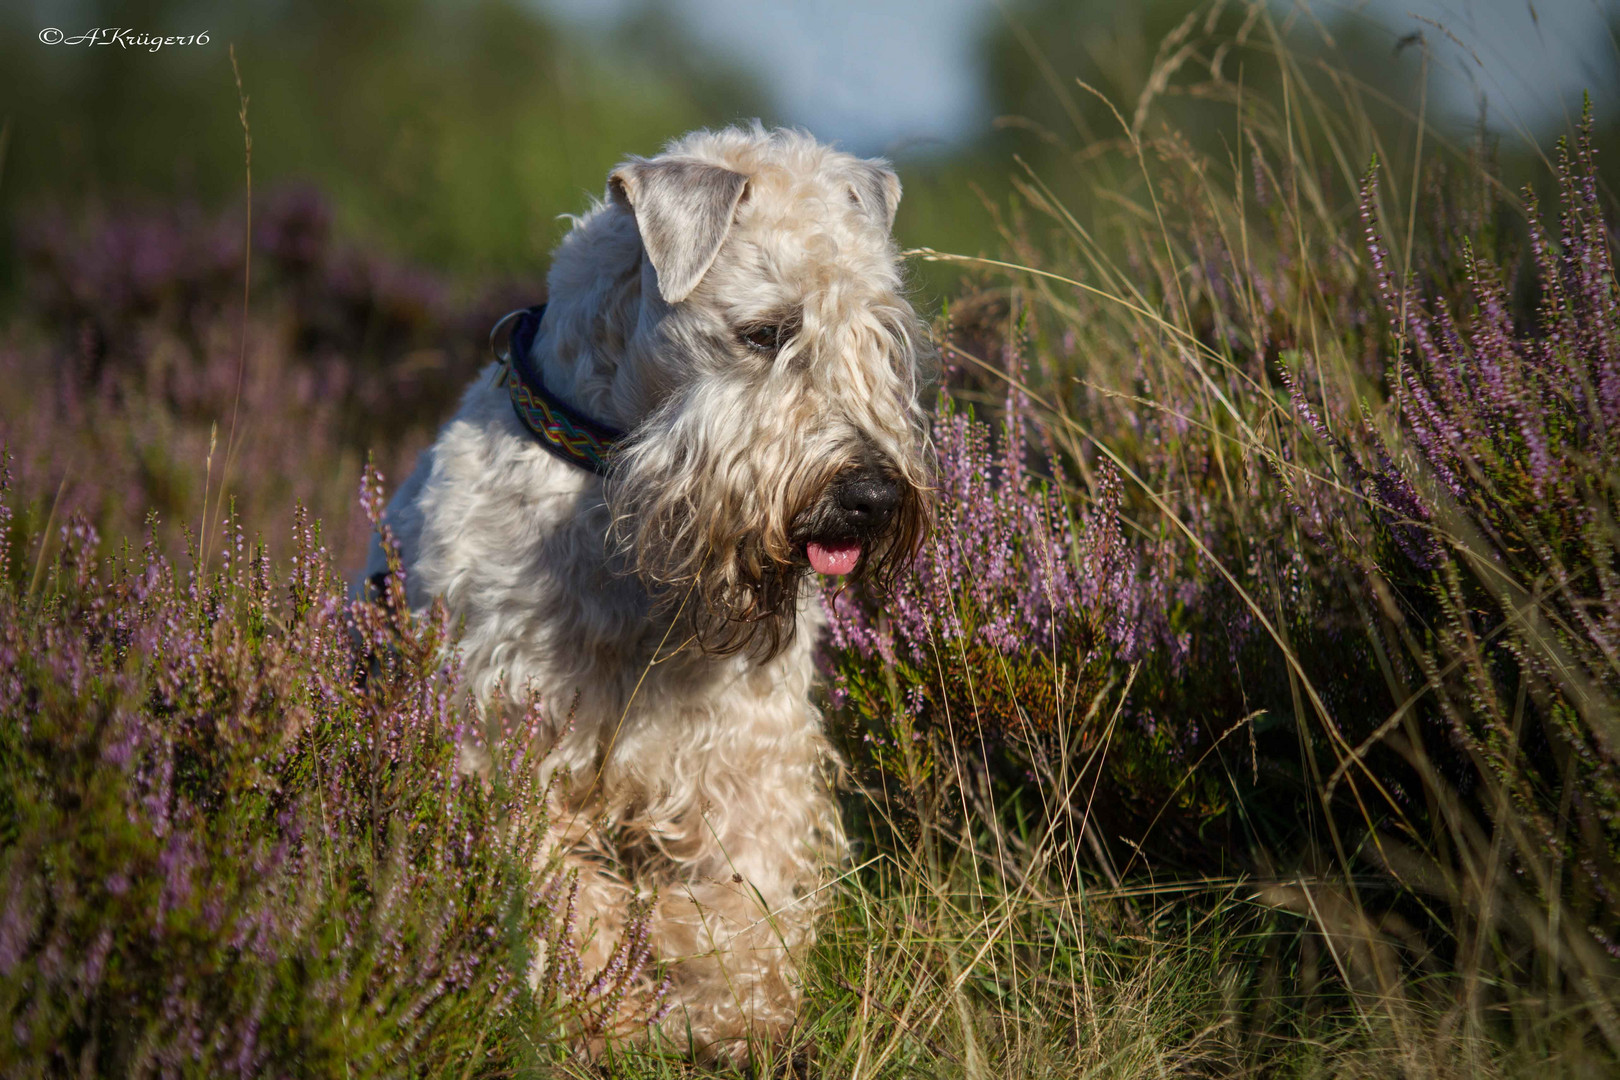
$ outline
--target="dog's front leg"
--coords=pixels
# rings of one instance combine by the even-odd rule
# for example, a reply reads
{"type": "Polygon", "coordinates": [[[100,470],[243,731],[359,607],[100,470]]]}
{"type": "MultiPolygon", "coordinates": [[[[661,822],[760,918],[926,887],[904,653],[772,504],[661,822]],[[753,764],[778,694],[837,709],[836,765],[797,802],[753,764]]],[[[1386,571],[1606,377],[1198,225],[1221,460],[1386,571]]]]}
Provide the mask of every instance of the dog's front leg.
{"type": "Polygon", "coordinates": [[[674,786],[637,816],[642,833],[640,865],[660,896],[651,927],[656,955],[672,964],[674,1008],[663,1024],[664,1033],[701,1055],[738,1059],[785,1036],[793,1025],[800,999],[798,967],[814,938],[814,922],[827,897],[826,882],[843,856],[843,837],[825,769],[832,757],[814,713],[804,701],[782,699],[754,704],[749,722],[730,726],[711,743],[700,736],[701,720],[690,727],[691,745],[706,746],[702,759],[672,761],[668,775],[692,779],[674,786]]]}

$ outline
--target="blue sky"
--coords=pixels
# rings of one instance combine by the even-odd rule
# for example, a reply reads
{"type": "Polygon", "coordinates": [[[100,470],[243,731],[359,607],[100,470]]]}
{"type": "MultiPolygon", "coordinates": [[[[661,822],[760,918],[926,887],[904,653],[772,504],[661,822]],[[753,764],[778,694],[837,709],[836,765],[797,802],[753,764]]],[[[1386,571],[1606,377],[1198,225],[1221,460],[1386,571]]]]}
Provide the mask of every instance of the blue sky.
{"type": "MultiPolygon", "coordinates": [[[[1002,17],[995,0],[661,0],[697,37],[751,70],[774,95],[770,105],[780,117],[860,152],[898,154],[968,137],[989,122],[975,47],[987,24],[1002,17]]],[[[1544,130],[1578,108],[1581,89],[1592,88],[1601,109],[1616,95],[1620,50],[1608,34],[1607,23],[1620,9],[1620,0],[1314,0],[1308,10],[1328,22],[1343,15],[1387,26],[1391,39],[1420,29],[1434,48],[1434,103],[1444,111],[1471,121],[1480,89],[1490,98],[1492,124],[1503,132],[1544,130]],[[1442,24],[1462,42],[1459,46],[1419,16],[1442,24]]],[[[585,30],[603,30],[647,0],[535,0],[542,8],[585,30]]],[[[1272,5],[1279,15],[1306,5],[1276,0],[1272,5]]]]}

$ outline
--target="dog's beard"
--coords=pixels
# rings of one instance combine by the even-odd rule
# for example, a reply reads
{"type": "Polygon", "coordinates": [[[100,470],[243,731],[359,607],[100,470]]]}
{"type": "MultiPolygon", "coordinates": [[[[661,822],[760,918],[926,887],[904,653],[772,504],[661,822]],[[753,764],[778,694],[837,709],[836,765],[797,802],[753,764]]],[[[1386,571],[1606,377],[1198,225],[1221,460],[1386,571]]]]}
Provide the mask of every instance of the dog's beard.
{"type": "Polygon", "coordinates": [[[816,545],[835,550],[853,548],[856,554],[853,566],[847,570],[841,568],[834,574],[844,583],[864,583],[882,593],[890,592],[895,580],[915,555],[931,523],[926,489],[902,475],[892,475],[889,479],[894,482],[901,500],[889,522],[880,529],[872,530],[848,527],[841,521],[831,485],[823,490],[812,504],[794,516],[791,534],[801,562],[807,570],[815,560],[809,549],[816,545]]]}
{"type": "Polygon", "coordinates": [[[915,553],[930,523],[925,485],[897,476],[901,497],[894,515],[880,531],[851,530],[838,526],[831,485],[850,462],[841,460],[815,470],[800,470],[785,498],[768,501],[767,485],[756,481],[716,488],[710,475],[697,475],[683,468],[683,457],[666,449],[630,454],[607,486],[616,542],[625,567],[643,581],[661,615],[674,619],[680,637],[711,656],[744,653],[761,662],[777,655],[794,642],[800,607],[812,569],[807,550],[812,543],[859,544],[859,554],[844,583],[866,582],[886,591],[915,553]]]}

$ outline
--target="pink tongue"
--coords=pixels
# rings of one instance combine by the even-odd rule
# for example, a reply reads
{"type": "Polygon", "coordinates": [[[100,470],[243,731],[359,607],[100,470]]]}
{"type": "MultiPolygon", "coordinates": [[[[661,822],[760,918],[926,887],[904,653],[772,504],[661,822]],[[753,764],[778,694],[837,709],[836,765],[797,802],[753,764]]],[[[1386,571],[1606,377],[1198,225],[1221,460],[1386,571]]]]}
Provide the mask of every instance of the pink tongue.
{"type": "Polygon", "coordinates": [[[852,572],[861,554],[861,545],[857,542],[849,542],[827,545],[812,541],[807,544],[806,552],[812,568],[818,573],[837,576],[852,572]]]}

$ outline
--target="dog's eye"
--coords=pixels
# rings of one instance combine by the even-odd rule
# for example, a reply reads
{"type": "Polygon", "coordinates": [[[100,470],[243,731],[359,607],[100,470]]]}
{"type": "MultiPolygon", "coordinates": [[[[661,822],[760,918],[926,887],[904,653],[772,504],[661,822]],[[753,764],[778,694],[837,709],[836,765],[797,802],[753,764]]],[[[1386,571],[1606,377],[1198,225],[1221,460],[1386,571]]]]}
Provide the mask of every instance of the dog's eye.
{"type": "Polygon", "coordinates": [[[757,352],[773,352],[779,348],[785,336],[784,329],[781,325],[761,325],[742,330],[741,337],[744,343],[751,349],[757,352]]]}

